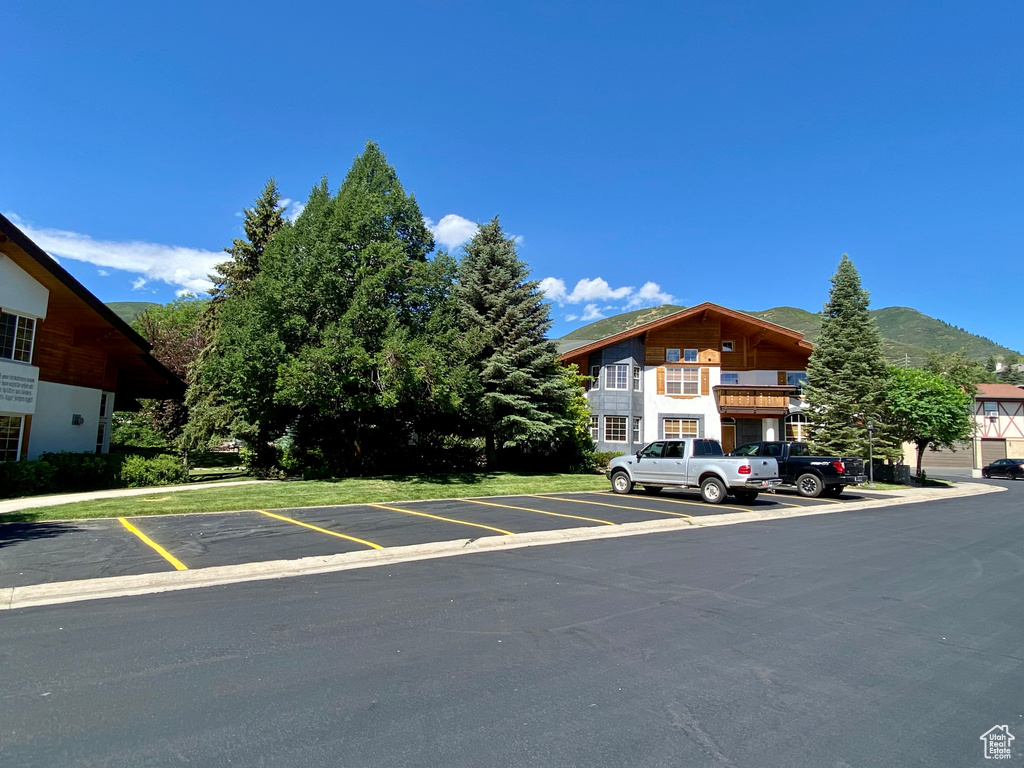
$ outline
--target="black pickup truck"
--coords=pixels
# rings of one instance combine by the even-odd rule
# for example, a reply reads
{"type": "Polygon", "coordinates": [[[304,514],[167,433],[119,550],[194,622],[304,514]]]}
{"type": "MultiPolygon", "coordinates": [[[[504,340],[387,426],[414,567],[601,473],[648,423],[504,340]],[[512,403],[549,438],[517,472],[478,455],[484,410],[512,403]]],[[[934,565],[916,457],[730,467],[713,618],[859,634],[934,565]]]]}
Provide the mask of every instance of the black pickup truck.
{"type": "Polygon", "coordinates": [[[778,473],[783,485],[794,486],[802,496],[812,498],[823,495],[832,497],[839,496],[847,485],[856,485],[866,481],[863,458],[857,457],[813,456],[807,443],[796,442],[762,441],[740,446],[727,455],[734,456],[758,456],[775,458],[778,464],[778,473]]]}

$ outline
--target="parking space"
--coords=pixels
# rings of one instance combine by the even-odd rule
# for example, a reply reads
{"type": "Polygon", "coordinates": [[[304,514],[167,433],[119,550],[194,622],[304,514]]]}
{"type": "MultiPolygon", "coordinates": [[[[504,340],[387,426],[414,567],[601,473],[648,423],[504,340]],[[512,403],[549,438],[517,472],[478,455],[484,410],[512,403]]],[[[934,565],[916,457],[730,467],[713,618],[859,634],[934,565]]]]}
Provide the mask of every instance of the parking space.
{"type": "Polygon", "coordinates": [[[161,572],[344,553],[487,536],[512,536],[522,533],[594,526],[611,526],[658,519],[676,519],[777,507],[793,508],[847,503],[881,495],[858,491],[845,492],[840,499],[805,499],[792,492],[763,493],[751,504],[707,504],[693,491],[668,490],[654,496],[640,492],[627,495],[599,492],[441,500],[209,514],[149,516],[139,518],[0,525],[0,588],[49,582],[161,572]]]}

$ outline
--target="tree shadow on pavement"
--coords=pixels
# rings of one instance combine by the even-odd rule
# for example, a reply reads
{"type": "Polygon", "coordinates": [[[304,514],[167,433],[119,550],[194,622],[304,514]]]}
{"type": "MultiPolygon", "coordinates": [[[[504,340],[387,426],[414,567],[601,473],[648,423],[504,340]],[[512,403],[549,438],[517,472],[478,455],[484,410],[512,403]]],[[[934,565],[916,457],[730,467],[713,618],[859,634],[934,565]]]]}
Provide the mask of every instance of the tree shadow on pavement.
{"type": "Polygon", "coordinates": [[[0,523],[0,548],[20,542],[37,539],[54,538],[63,534],[76,532],[83,529],[71,522],[21,522],[17,519],[23,515],[22,519],[30,519],[30,513],[15,513],[2,516],[4,521],[0,523]]]}

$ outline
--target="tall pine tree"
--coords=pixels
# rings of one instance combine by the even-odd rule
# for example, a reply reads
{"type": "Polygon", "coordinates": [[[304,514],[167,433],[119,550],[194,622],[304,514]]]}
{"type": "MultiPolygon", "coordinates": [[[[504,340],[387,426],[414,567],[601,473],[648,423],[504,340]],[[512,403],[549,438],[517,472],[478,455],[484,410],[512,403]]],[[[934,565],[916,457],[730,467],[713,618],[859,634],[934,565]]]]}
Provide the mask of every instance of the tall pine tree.
{"type": "Polygon", "coordinates": [[[558,362],[554,344],[545,338],[552,322],[537,281],[530,280],[528,267],[518,256],[514,240],[504,234],[497,217],[481,228],[466,247],[459,268],[455,291],[464,354],[470,368],[477,372],[467,393],[464,410],[472,432],[485,438],[487,467],[495,468],[503,451],[516,450],[519,454],[548,451],[562,436],[575,428],[569,410],[574,394],[572,378],[567,376],[558,362]]]}
{"type": "Polygon", "coordinates": [[[245,209],[243,227],[246,239],[235,238],[231,247],[223,249],[231,256],[229,260],[215,266],[215,274],[210,276],[215,286],[210,292],[217,303],[248,285],[260,270],[260,260],[270,240],[284,224],[283,209],[280,204],[281,197],[274,178],[270,178],[252,208],[245,209]]]}
{"type": "Polygon", "coordinates": [[[862,288],[859,274],[850,258],[844,254],[833,277],[829,300],[824,306],[822,328],[807,366],[808,385],[806,390],[811,424],[811,441],[817,451],[828,454],[868,456],[868,421],[874,422],[876,442],[873,453],[877,456],[890,454],[895,448],[887,439],[882,417],[887,387],[887,369],[882,355],[881,336],[868,311],[869,293],[862,288]]]}

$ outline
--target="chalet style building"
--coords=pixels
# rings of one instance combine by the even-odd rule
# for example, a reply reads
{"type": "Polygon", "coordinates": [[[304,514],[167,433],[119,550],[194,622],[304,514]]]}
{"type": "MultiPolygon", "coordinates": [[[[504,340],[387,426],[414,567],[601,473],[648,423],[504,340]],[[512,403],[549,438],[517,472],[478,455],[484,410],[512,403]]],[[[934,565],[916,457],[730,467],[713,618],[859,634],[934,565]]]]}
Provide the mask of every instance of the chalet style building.
{"type": "Polygon", "coordinates": [[[108,452],[109,429],[115,402],[121,410],[131,410],[137,397],[164,399],[182,394],[185,385],[150,354],[150,345],[4,216],[0,215],[0,462],[35,458],[44,452],[108,452]]]}
{"type": "Polygon", "coordinates": [[[591,410],[591,433],[599,451],[635,452],[648,442],[663,438],[704,437],[719,439],[727,452],[742,444],[762,440],[804,440],[808,432],[801,389],[806,381],[806,368],[813,346],[798,332],[708,302],[616,334],[563,352],[559,358],[564,365],[576,364],[581,372],[593,378],[587,394],[591,410]]]}

